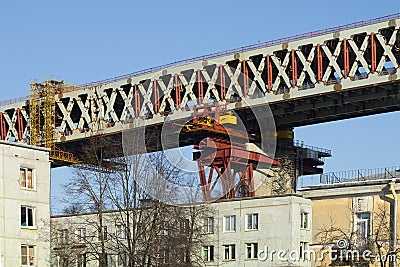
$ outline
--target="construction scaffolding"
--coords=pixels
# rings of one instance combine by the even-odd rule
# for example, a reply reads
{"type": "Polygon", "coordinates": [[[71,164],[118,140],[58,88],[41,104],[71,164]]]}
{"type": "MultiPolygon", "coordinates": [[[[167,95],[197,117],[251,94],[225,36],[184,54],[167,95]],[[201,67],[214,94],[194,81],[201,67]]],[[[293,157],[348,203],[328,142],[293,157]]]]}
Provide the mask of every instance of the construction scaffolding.
{"type": "Polygon", "coordinates": [[[40,93],[43,89],[43,85],[36,82],[34,82],[30,84],[31,89],[30,90],[29,108],[30,122],[30,134],[29,143],[32,145],[37,146],[41,146],[40,119],[40,114],[41,102],[40,93]]]}
{"type": "Polygon", "coordinates": [[[65,85],[64,81],[60,81],[52,78],[46,80],[42,83],[34,82],[30,84],[31,89],[30,94],[29,108],[30,114],[30,144],[36,146],[42,146],[50,149],[50,158],[53,160],[65,162],[74,164],[79,162],[77,158],[72,153],[63,151],[55,146],[56,136],[56,108],[55,110],[56,104],[55,95],[63,92],[65,85]]]}

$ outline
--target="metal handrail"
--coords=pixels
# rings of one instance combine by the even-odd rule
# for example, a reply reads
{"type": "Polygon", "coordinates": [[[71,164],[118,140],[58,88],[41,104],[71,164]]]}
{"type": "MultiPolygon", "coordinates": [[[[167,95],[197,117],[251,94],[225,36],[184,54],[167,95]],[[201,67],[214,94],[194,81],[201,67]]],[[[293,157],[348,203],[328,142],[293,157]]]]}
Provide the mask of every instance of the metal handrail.
{"type": "Polygon", "coordinates": [[[331,150],[323,148],[317,147],[310,145],[305,145],[303,141],[295,140],[294,143],[294,145],[298,147],[310,149],[315,151],[331,155],[332,154],[331,150]]]}
{"type": "Polygon", "coordinates": [[[328,173],[320,174],[320,184],[329,184],[345,182],[354,181],[366,181],[371,180],[390,179],[395,178],[400,175],[400,166],[395,166],[393,167],[378,168],[370,169],[362,169],[345,171],[333,172],[328,173]]]}
{"type": "Polygon", "coordinates": [[[7,100],[3,101],[0,101],[0,106],[3,106],[16,103],[25,101],[29,99],[29,96],[23,96],[25,97],[20,97],[7,100]]]}
{"type": "MultiPolygon", "coordinates": [[[[356,28],[400,18],[400,12],[395,14],[389,15],[382,17],[364,21],[355,22],[340,26],[325,29],[292,36],[256,44],[241,47],[201,56],[166,64],[137,71],[132,73],[119,76],[94,82],[83,84],[75,87],[74,90],[86,89],[121,80],[150,73],[172,67],[180,66],[192,63],[198,61],[211,59],[241,52],[245,52],[257,49],[286,43],[314,37],[356,28]]],[[[24,97],[20,98],[0,102],[0,106],[14,103],[24,101],[29,99],[29,97],[24,97]],[[24,99],[20,101],[17,99],[24,99]]]]}

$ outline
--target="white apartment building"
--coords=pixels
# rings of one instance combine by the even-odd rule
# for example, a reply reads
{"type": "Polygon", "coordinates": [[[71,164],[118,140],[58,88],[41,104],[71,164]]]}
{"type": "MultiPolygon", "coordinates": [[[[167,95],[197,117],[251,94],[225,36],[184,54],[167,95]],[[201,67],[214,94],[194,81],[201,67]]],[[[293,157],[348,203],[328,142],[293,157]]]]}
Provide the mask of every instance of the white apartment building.
{"type": "Polygon", "coordinates": [[[216,212],[215,217],[205,218],[206,229],[209,233],[205,238],[203,250],[207,266],[275,266],[311,266],[304,256],[312,237],[311,230],[311,201],[295,195],[260,197],[244,199],[234,199],[221,201],[211,204],[216,212]]]}
{"type": "Polygon", "coordinates": [[[50,266],[50,171],[49,150],[47,149],[10,142],[0,141],[0,266],[6,267],[23,266],[50,266]]]}
{"type": "MultiPolygon", "coordinates": [[[[305,254],[312,239],[311,229],[311,201],[298,195],[285,195],[281,196],[271,196],[223,200],[209,204],[212,211],[207,217],[202,218],[200,223],[203,227],[202,244],[198,250],[204,261],[205,266],[286,266],[311,266],[310,262],[306,260],[305,254]]],[[[53,244],[67,244],[71,239],[80,241],[63,252],[57,250],[57,245],[53,252],[60,255],[55,257],[53,262],[54,266],[98,266],[98,262],[90,259],[90,244],[84,244],[84,239],[91,240],[88,236],[97,236],[88,222],[95,219],[96,214],[61,215],[52,217],[52,226],[55,234],[52,234],[53,244]],[[72,260],[70,255],[76,255],[79,259],[72,260]],[[73,265],[64,265],[70,263],[74,261],[73,265]],[[69,250],[74,249],[77,253],[69,250]]],[[[101,234],[105,237],[113,235],[122,238],[126,236],[121,229],[121,225],[116,225],[113,212],[106,212],[104,230],[101,234]]],[[[115,251],[109,252],[108,259],[108,266],[124,266],[124,256],[115,251]]],[[[110,243],[112,238],[108,238],[110,243]]]]}

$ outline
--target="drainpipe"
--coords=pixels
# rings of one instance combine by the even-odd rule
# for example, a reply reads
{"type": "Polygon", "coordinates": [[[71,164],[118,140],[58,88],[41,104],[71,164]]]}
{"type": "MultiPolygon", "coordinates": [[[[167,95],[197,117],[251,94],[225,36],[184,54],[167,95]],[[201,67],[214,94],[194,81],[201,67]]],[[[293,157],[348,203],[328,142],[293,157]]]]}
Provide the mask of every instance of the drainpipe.
{"type": "MultiPolygon", "coordinates": [[[[395,189],[395,179],[389,183],[391,192],[393,197],[393,206],[392,211],[393,209],[392,220],[392,224],[393,222],[392,228],[391,249],[394,253],[396,251],[397,247],[397,202],[398,198],[395,189]]],[[[396,266],[396,254],[393,255],[395,255],[393,259],[394,260],[390,262],[390,265],[394,267],[396,266]]]]}

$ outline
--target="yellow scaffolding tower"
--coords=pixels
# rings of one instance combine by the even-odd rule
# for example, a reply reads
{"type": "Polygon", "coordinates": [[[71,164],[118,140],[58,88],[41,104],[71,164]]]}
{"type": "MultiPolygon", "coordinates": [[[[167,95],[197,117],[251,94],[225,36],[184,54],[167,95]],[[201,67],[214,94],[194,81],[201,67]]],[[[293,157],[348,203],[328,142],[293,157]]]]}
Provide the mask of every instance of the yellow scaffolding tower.
{"type": "Polygon", "coordinates": [[[50,149],[50,158],[54,160],[70,163],[77,163],[79,162],[73,153],[63,151],[55,146],[56,137],[55,100],[55,95],[63,92],[64,88],[64,81],[59,81],[55,79],[47,79],[43,84],[35,82],[31,84],[30,107],[30,144],[38,146],[43,146],[50,149]],[[43,116],[43,123],[41,123],[41,112],[43,116]]]}
{"type": "Polygon", "coordinates": [[[36,81],[30,84],[31,89],[30,94],[29,111],[30,125],[30,144],[36,146],[41,146],[41,140],[40,135],[41,137],[40,128],[40,112],[41,104],[40,93],[43,89],[43,85],[38,83],[36,81]]]}

